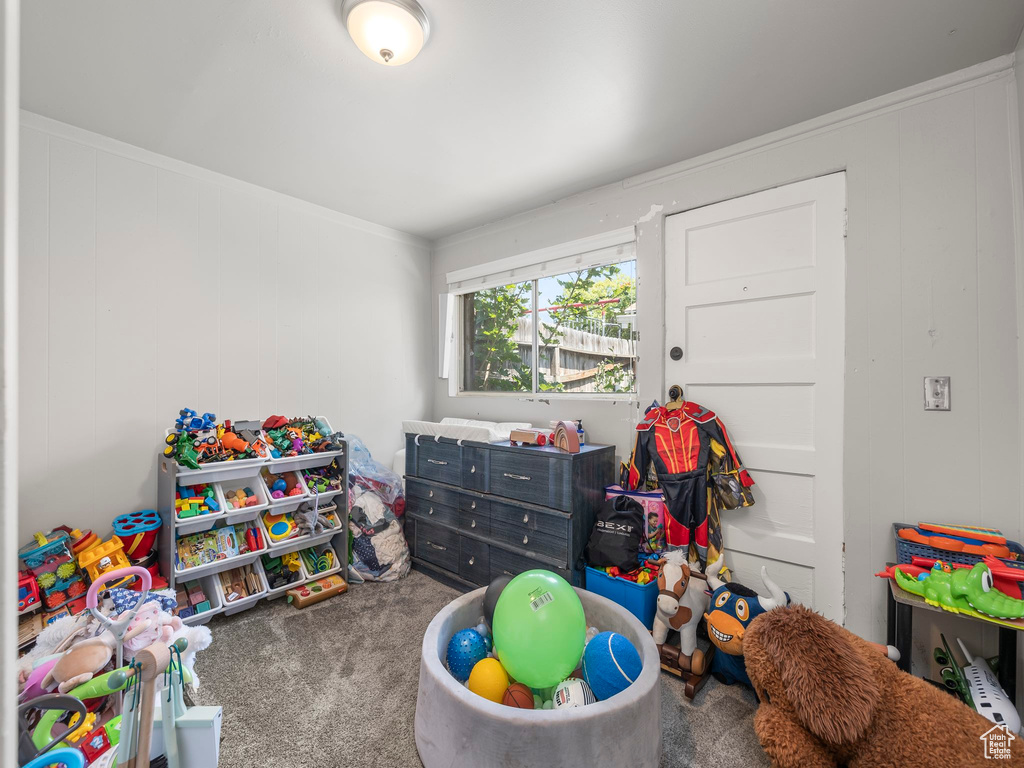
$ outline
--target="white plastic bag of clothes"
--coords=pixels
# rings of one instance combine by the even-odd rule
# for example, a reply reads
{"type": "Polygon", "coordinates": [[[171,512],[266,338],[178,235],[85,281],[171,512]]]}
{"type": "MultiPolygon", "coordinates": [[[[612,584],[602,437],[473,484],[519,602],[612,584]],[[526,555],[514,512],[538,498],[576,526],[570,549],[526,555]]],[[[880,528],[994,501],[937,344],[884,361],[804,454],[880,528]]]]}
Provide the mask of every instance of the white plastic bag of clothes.
{"type": "Polygon", "coordinates": [[[371,491],[364,491],[353,500],[349,524],[352,535],[352,567],[365,581],[392,581],[404,577],[410,570],[410,555],[400,522],[379,496],[371,491]]]}
{"type": "Polygon", "coordinates": [[[349,435],[349,485],[351,502],[349,526],[352,537],[352,559],[350,573],[353,581],[394,581],[407,575],[411,566],[410,555],[399,518],[404,512],[405,500],[400,477],[386,467],[373,460],[367,448],[358,437],[349,435]]]}

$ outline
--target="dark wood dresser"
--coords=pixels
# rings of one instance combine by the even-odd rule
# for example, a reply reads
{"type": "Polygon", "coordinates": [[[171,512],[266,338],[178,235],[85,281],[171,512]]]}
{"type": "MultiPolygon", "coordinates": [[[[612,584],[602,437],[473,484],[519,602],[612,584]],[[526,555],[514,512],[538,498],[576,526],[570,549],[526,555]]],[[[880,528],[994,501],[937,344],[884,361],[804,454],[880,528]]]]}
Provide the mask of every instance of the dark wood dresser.
{"type": "Polygon", "coordinates": [[[414,562],[470,587],[485,586],[498,575],[514,575],[537,567],[552,570],[579,587],[584,585],[583,554],[598,510],[603,501],[605,487],[613,482],[615,461],[614,446],[584,445],[579,454],[568,454],[553,447],[512,446],[507,443],[487,444],[410,434],[406,436],[406,499],[405,532],[414,562]]]}

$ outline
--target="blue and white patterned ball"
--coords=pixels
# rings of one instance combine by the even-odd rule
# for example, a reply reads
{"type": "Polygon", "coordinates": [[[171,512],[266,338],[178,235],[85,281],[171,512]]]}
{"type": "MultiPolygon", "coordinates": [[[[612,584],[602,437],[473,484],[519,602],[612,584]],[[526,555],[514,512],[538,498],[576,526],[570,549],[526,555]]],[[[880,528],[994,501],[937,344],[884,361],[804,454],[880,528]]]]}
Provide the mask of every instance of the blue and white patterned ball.
{"type": "Polygon", "coordinates": [[[461,682],[468,680],[471,670],[476,664],[487,656],[488,651],[484,637],[475,629],[470,628],[461,630],[455,634],[449,642],[446,655],[448,668],[452,675],[461,682]]]}

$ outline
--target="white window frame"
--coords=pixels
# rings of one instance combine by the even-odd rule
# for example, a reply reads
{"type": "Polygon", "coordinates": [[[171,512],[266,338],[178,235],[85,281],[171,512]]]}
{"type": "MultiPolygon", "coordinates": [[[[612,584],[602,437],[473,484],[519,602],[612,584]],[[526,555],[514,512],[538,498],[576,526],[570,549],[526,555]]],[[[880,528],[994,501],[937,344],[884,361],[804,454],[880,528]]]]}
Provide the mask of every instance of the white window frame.
{"type": "MultiPolygon", "coordinates": [[[[441,357],[448,360],[449,397],[490,397],[525,400],[579,399],[635,402],[639,392],[606,393],[570,392],[537,392],[538,378],[537,333],[534,333],[533,392],[504,392],[463,390],[465,343],[463,328],[465,295],[497,286],[537,280],[589,268],[637,260],[635,226],[630,226],[447,273],[448,295],[452,297],[454,306],[450,316],[451,328],[442,334],[448,346],[440,350],[441,357]]],[[[537,288],[534,282],[532,307],[537,308],[537,288]]]]}

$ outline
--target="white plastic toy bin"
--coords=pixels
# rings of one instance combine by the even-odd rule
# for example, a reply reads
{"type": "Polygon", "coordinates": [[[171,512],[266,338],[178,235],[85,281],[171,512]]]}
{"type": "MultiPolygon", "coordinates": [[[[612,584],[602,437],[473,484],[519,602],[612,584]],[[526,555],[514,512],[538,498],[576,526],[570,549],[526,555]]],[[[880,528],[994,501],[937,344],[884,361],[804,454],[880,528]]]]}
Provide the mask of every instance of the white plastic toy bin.
{"type": "Polygon", "coordinates": [[[309,498],[308,489],[299,471],[295,470],[290,470],[286,472],[275,472],[273,467],[268,466],[262,468],[260,473],[266,489],[270,506],[276,508],[295,509],[301,503],[309,498]],[[273,486],[278,478],[287,480],[294,478],[296,487],[301,490],[301,494],[291,495],[286,495],[280,498],[273,498],[273,486]]]}
{"type": "MultiPolygon", "coordinates": [[[[230,557],[219,558],[200,565],[188,568],[183,568],[177,557],[178,552],[175,552],[175,581],[188,580],[198,578],[230,568],[250,563],[257,559],[259,555],[267,551],[267,542],[265,532],[263,538],[263,547],[257,550],[252,550],[230,557]]],[[[241,531],[236,534],[240,537],[244,536],[245,528],[249,525],[260,527],[258,522],[237,524],[241,531]]],[[[222,528],[227,526],[217,526],[222,528]]]]}
{"type": "Polygon", "coordinates": [[[259,514],[270,506],[270,500],[268,492],[262,478],[259,474],[248,477],[235,479],[219,482],[215,484],[225,503],[224,518],[227,522],[234,523],[255,520],[259,514]],[[254,505],[235,508],[231,506],[231,499],[236,498],[235,493],[246,488],[252,491],[252,495],[258,499],[258,503],[254,505]]]}
{"type": "MultiPolygon", "coordinates": [[[[225,520],[225,504],[224,499],[216,483],[211,484],[214,494],[214,499],[219,508],[217,511],[212,510],[205,514],[180,519],[176,509],[175,514],[175,528],[178,534],[181,535],[208,530],[220,521],[225,520]]],[[[194,488],[204,483],[201,482],[189,480],[190,485],[182,485],[176,486],[176,493],[179,487],[186,493],[192,493],[188,489],[194,488]]]]}
{"type": "Polygon", "coordinates": [[[633,768],[658,768],[662,752],[660,692],[660,661],[657,647],[645,627],[628,611],[607,599],[577,588],[588,626],[625,635],[640,652],[643,666],[639,678],[625,690],[606,700],[578,708],[553,710],[526,710],[500,705],[471,692],[450,674],[444,664],[448,642],[456,631],[478,624],[483,613],[483,587],[457,598],[434,617],[427,629],[422,643],[418,698],[415,719],[415,741],[425,768],[495,766],[506,768],[592,768],[596,766],[629,766],[633,768]]]}
{"type": "Polygon", "coordinates": [[[269,553],[273,555],[278,555],[285,552],[299,550],[328,541],[344,530],[342,525],[340,516],[335,509],[331,510],[335,521],[339,524],[332,528],[328,528],[321,533],[313,535],[292,536],[275,541],[271,538],[270,533],[279,515],[284,517],[285,521],[291,519],[294,526],[294,519],[288,517],[295,511],[277,507],[273,507],[260,513],[259,520],[265,534],[269,553]]]}
{"type": "MultiPolygon", "coordinates": [[[[205,576],[197,580],[202,588],[204,595],[211,605],[211,609],[182,619],[183,623],[187,625],[200,625],[208,623],[214,616],[222,612],[223,608],[219,583],[216,574],[205,576]]],[[[196,579],[189,578],[178,581],[179,585],[187,591],[186,582],[190,583],[196,579]]]]}
{"type": "Polygon", "coordinates": [[[303,567],[307,575],[307,580],[320,579],[338,572],[341,570],[341,563],[334,548],[331,544],[320,544],[300,550],[300,557],[302,560],[303,567]],[[310,567],[303,555],[310,550],[313,550],[318,553],[325,552],[330,552],[332,556],[332,564],[328,569],[319,572],[315,572],[310,567]]]}
{"type": "MultiPolygon", "coordinates": [[[[229,616],[246,610],[256,604],[262,598],[267,596],[268,590],[267,582],[260,558],[257,558],[252,564],[252,569],[261,583],[261,589],[256,593],[232,601],[228,601],[227,597],[222,595],[222,599],[224,607],[223,610],[224,615],[229,616]]],[[[219,573],[214,577],[219,579],[219,573]]]]}
{"type": "MultiPolygon", "coordinates": [[[[309,580],[309,577],[300,559],[299,577],[289,583],[279,587],[270,589],[268,581],[268,591],[266,596],[269,600],[284,595],[290,589],[295,588],[309,580]]],[[[281,556],[268,553],[268,557],[279,557],[281,556]]],[[[266,573],[264,568],[264,574],[266,579],[266,573]]],[[[261,558],[261,566],[262,564],[262,556],[261,558]]]]}
{"type": "MultiPolygon", "coordinates": [[[[270,460],[270,465],[274,472],[279,472],[290,470],[298,470],[306,468],[325,466],[336,458],[344,455],[344,450],[305,454],[289,457],[285,456],[270,460]]],[[[333,432],[333,429],[325,417],[319,416],[315,419],[319,421],[326,427],[321,432],[325,437],[333,432]]]]}
{"type": "MultiPolygon", "coordinates": [[[[199,463],[199,469],[197,470],[187,467],[176,461],[177,466],[179,473],[184,472],[195,472],[200,473],[208,471],[217,471],[229,467],[236,468],[251,467],[255,468],[267,463],[268,459],[259,457],[244,459],[236,459],[228,462],[222,461],[199,463]]],[[[165,432],[165,439],[176,431],[168,428],[165,432]]]]}

